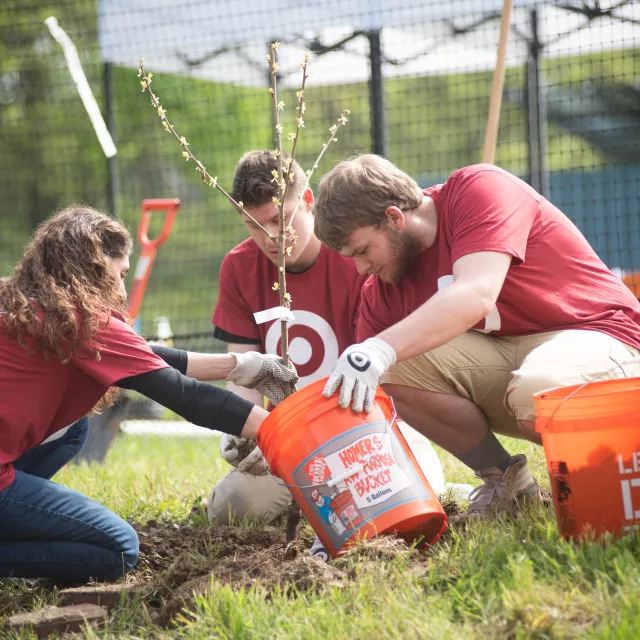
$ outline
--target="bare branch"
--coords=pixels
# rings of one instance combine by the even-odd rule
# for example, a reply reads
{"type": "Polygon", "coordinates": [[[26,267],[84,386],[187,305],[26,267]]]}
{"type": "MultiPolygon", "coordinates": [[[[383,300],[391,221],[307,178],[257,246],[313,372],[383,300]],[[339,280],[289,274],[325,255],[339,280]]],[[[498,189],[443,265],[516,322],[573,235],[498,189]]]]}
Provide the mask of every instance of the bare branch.
{"type": "Polygon", "coordinates": [[[345,109],[342,113],[338,120],[329,130],[331,134],[327,142],[322,145],[322,149],[311,169],[306,172],[307,177],[305,183],[304,188],[301,190],[289,224],[291,226],[295,218],[296,213],[303,198],[304,192],[308,189],[311,177],[317,168],[324,154],[331,143],[337,141],[336,135],[339,128],[347,124],[348,120],[347,116],[350,116],[350,110],[345,109]]]}
{"type": "Polygon", "coordinates": [[[144,62],[141,58],[138,76],[143,78],[141,81],[142,90],[147,92],[150,95],[152,104],[160,117],[164,128],[176,138],[183,148],[182,154],[186,161],[192,160],[196,166],[196,171],[201,173],[201,178],[204,183],[216,189],[225,196],[228,201],[239,211],[245,215],[266,234],[270,237],[272,236],[258,221],[245,210],[242,202],[238,202],[222,187],[218,183],[217,176],[211,176],[204,165],[199,161],[189,148],[189,144],[186,140],[184,136],[180,136],[166,116],[166,111],[161,105],[159,99],[150,87],[152,80],[152,72],[145,76],[144,62]]]}
{"type": "Polygon", "coordinates": [[[286,201],[289,189],[292,182],[292,175],[291,170],[295,160],[295,153],[299,136],[300,130],[304,125],[303,117],[306,107],[304,100],[304,94],[306,82],[308,78],[307,71],[307,62],[311,55],[307,53],[300,65],[302,69],[302,77],[301,88],[299,92],[297,92],[298,104],[298,116],[296,122],[296,130],[293,139],[292,149],[290,155],[290,160],[289,169],[287,176],[285,191],[282,201],[286,201]]]}
{"type": "MultiPolygon", "coordinates": [[[[269,48],[270,53],[267,57],[267,63],[271,68],[271,85],[270,92],[272,100],[272,109],[275,134],[277,161],[277,174],[274,178],[277,182],[277,196],[273,199],[278,208],[279,229],[277,241],[278,256],[277,260],[278,274],[278,288],[281,307],[291,308],[291,297],[286,290],[285,251],[285,234],[284,199],[288,180],[284,179],[282,147],[282,126],[279,119],[279,103],[277,99],[277,73],[278,69],[277,58],[278,42],[273,42],[269,48]]],[[[283,365],[289,367],[289,351],[287,321],[281,319],[281,345],[283,365]]],[[[285,391],[285,395],[290,395],[291,390],[289,386],[285,391]]]]}

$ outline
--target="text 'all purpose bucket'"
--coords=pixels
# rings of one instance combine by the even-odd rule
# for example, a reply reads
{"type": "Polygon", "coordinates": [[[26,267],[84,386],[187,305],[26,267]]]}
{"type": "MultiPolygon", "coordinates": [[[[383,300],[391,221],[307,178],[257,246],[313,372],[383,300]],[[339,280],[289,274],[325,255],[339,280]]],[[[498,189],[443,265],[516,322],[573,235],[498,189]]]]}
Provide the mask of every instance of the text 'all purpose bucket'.
{"type": "Polygon", "coordinates": [[[640,377],[589,382],[585,384],[551,389],[534,394],[537,410],[536,429],[542,436],[555,506],[559,529],[564,538],[579,538],[589,532],[597,536],[605,532],[623,533],[640,525],[640,377]]]}
{"type": "Polygon", "coordinates": [[[285,400],[272,411],[258,431],[258,443],[273,473],[287,485],[296,501],[330,554],[334,557],[355,540],[387,533],[395,533],[409,542],[419,539],[425,545],[434,543],[446,529],[447,517],[395,422],[391,399],[379,387],[371,414],[355,414],[350,409],[340,409],[336,395],[326,400],[321,394],[327,378],[308,385],[285,400]]]}

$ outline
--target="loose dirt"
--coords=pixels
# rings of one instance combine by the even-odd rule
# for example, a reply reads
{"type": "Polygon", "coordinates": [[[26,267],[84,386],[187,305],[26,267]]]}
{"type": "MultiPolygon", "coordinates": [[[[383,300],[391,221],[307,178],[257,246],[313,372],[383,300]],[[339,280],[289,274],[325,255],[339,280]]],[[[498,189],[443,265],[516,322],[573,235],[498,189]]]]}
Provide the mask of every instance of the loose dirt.
{"type": "Polygon", "coordinates": [[[141,595],[149,606],[156,610],[158,624],[167,624],[193,596],[205,594],[212,585],[228,585],[235,588],[261,587],[268,593],[277,588],[293,595],[310,590],[321,591],[327,588],[342,586],[346,577],[342,571],[326,564],[306,551],[312,542],[312,535],[303,533],[293,544],[286,545],[284,532],[281,528],[243,529],[225,526],[211,527],[188,527],[151,522],[137,529],[140,539],[140,558],[137,570],[127,579],[132,583],[146,586],[141,595]]]}
{"type": "MultiPolygon", "coordinates": [[[[262,588],[268,593],[279,588],[294,597],[297,593],[312,590],[318,592],[333,587],[340,587],[355,576],[352,570],[352,560],[359,559],[366,562],[387,562],[400,555],[414,554],[405,543],[392,537],[385,537],[360,544],[335,563],[329,565],[307,553],[314,536],[310,529],[304,526],[295,543],[286,544],[284,529],[276,527],[264,527],[260,529],[242,529],[227,526],[191,527],[156,523],[152,521],[137,529],[140,539],[140,558],[138,567],[129,580],[147,585],[145,599],[149,605],[156,608],[158,624],[167,624],[196,595],[203,595],[214,585],[228,585],[234,588],[262,588]]],[[[459,511],[458,505],[452,501],[442,505],[450,516],[459,511]]]]}

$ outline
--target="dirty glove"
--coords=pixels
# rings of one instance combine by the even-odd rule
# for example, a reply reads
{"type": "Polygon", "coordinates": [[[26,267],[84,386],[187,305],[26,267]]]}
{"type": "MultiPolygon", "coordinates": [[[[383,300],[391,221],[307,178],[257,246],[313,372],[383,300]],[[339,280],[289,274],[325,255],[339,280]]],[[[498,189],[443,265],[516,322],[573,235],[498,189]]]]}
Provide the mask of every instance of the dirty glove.
{"type": "Polygon", "coordinates": [[[330,377],[323,391],[323,396],[327,398],[332,396],[340,387],[339,406],[346,409],[350,403],[354,412],[371,411],[376,391],[380,378],[396,360],[396,354],[393,348],[385,342],[377,338],[371,338],[361,343],[348,347],[339,358],[330,377]]]}
{"type": "Polygon", "coordinates": [[[224,434],[220,440],[220,452],[223,459],[240,471],[253,475],[265,475],[269,469],[268,465],[255,441],[246,439],[228,434],[224,434]]]}
{"type": "Polygon", "coordinates": [[[268,398],[275,405],[279,404],[285,397],[284,387],[285,383],[290,383],[292,391],[296,390],[295,385],[298,381],[298,375],[292,363],[289,368],[285,367],[280,356],[264,354],[252,351],[244,353],[231,353],[236,359],[236,366],[225,380],[250,389],[256,389],[268,398]]]}

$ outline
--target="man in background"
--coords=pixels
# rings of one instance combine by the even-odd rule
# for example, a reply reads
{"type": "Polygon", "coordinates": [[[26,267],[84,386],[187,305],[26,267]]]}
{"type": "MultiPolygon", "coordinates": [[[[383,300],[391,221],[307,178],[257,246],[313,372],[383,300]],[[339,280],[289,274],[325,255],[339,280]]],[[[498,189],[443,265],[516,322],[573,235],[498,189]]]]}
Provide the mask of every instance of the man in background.
{"type": "MultiPolygon", "coordinates": [[[[300,377],[299,388],[330,374],[341,352],[356,341],[355,327],[360,305],[360,292],[368,274],[359,274],[353,261],[324,246],[313,232],[314,193],[306,186],[306,175],[295,161],[290,170],[294,177],[284,206],[285,226],[292,225],[297,240],[286,259],[287,291],[291,294],[294,319],[289,325],[290,357],[300,377]]],[[[250,237],[228,253],[223,260],[220,271],[218,300],[212,320],[215,337],[228,343],[230,352],[254,351],[280,353],[280,320],[257,325],[253,314],[279,305],[279,293],[272,287],[278,280],[276,243],[250,219],[242,215],[250,237]]],[[[235,467],[213,488],[208,503],[208,519],[227,524],[231,516],[270,522],[285,511],[291,500],[291,493],[270,475],[259,450],[238,438],[224,436],[221,440],[221,456],[235,467]]],[[[277,160],[271,150],[255,150],[244,154],[236,168],[231,195],[272,235],[278,235],[278,209],[271,199],[277,194],[272,172],[277,169],[277,160]]],[[[434,491],[444,491],[444,478],[440,463],[428,440],[404,424],[403,431],[434,491]]],[[[229,384],[228,389],[261,406],[264,400],[256,391],[229,384]]]]}

